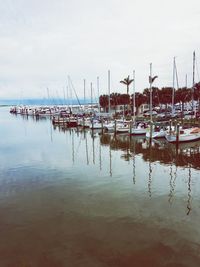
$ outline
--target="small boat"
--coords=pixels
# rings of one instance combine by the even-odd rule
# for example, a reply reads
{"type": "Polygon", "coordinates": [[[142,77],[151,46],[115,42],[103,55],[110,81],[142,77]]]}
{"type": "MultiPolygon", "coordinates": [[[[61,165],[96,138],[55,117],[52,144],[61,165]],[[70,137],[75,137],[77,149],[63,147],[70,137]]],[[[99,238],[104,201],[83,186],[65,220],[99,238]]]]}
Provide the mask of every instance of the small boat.
{"type": "Polygon", "coordinates": [[[79,125],[85,129],[88,128],[90,128],[91,124],[91,122],[90,118],[82,118],[84,119],[79,119],[79,125]]]}
{"type": "Polygon", "coordinates": [[[130,121],[122,120],[117,120],[116,123],[116,133],[129,133],[130,131],[130,121]]]}
{"type": "Polygon", "coordinates": [[[104,127],[105,131],[108,132],[113,132],[115,129],[115,123],[113,122],[111,122],[104,125],[104,127]]]}
{"type": "MultiPolygon", "coordinates": [[[[190,142],[200,140],[200,128],[196,127],[195,128],[183,129],[181,129],[179,134],[178,141],[179,143],[186,142],[190,142]]],[[[173,132],[166,133],[165,138],[166,138],[168,142],[172,143],[176,143],[177,141],[177,136],[176,132],[172,131],[173,132]]]]}
{"type": "Polygon", "coordinates": [[[116,128],[116,133],[128,133],[130,130],[130,128],[128,124],[120,124],[122,125],[117,125],[116,128]]]}
{"type": "Polygon", "coordinates": [[[147,129],[148,127],[146,123],[140,123],[134,127],[131,128],[130,135],[146,135],[147,129]]]}
{"type": "Polygon", "coordinates": [[[102,129],[103,125],[102,123],[96,120],[93,120],[90,126],[90,129],[94,130],[97,129],[102,129]]]}
{"type": "Polygon", "coordinates": [[[167,129],[162,127],[156,126],[155,126],[152,132],[152,136],[149,135],[151,135],[149,130],[147,133],[146,131],[146,137],[148,138],[152,137],[153,139],[164,138],[165,138],[166,132],[167,129]]]}

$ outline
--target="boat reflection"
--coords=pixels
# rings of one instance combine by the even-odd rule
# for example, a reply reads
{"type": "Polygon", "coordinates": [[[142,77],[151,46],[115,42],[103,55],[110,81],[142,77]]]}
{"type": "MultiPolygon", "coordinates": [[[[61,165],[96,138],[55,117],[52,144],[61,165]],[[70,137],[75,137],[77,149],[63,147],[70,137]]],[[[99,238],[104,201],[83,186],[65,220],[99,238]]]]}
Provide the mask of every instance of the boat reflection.
{"type": "MultiPolygon", "coordinates": [[[[157,162],[167,165],[172,165],[179,167],[186,167],[187,169],[189,163],[191,169],[192,168],[198,170],[200,169],[200,141],[179,144],[178,146],[171,144],[164,140],[152,140],[150,143],[149,140],[144,137],[138,136],[130,136],[126,134],[118,135],[111,134],[105,133],[103,134],[101,130],[92,131],[85,129],[80,130],[78,127],[74,129],[70,128],[55,127],[54,130],[58,130],[65,133],[70,132],[70,134],[76,132],[84,136],[84,138],[86,141],[86,154],[87,164],[89,164],[89,161],[87,143],[90,134],[92,141],[92,152],[93,150],[92,161],[95,165],[95,148],[98,144],[99,148],[99,161],[100,169],[102,169],[101,152],[101,146],[109,146],[109,156],[111,159],[112,151],[122,151],[121,158],[127,162],[134,161],[136,155],[140,155],[144,161],[152,163],[157,162]],[[99,138],[99,143],[95,140],[99,138]]],[[[135,177],[135,173],[133,176],[135,177]]]]}
{"type": "Polygon", "coordinates": [[[181,176],[178,170],[183,169],[184,171],[185,178],[182,182],[185,192],[184,199],[184,207],[188,216],[192,210],[192,182],[193,170],[200,170],[200,141],[189,143],[185,143],[178,146],[168,143],[164,140],[152,140],[151,142],[142,136],[130,136],[126,134],[117,135],[108,133],[104,133],[100,130],[95,130],[91,131],[90,129],[74,128],[53,127],[51,128],[58,132],[55,134],[64,133],[70,147],[72,165],[77,166],[81,153],[83,156],[84,164],[95,170],[96,166],[103,176],[117,177],[121,176],[126,177],[123,171],[119,174],[121,162],[125,162],[122,165],[126,166],[128,163],[127,172],[128,177],[131,177],[133,185],[146,194],[151,199],[155,197],[160,191],[162,189],[165,194],[167,194],[167,199],[170,205],[174,204],[175,197],[177,194],[177,183],[180,182],[181,176]],[[162,172],[165,167],[166,169],[166,180],[162,181],[162,172]],[[159,186],[165,188],[163,189],[157,188],[159,186]],[[161,184],[165,181],[165,186],[161,184]],[[143,183],[141,188],[139,188],[142,182],[143,183]],[[160,182],[159,185],[155,182],[160,182]]]}
{"type": "Polygon", "coordinates": [[[115,136],[107,135],[102,135],[100,138],[102,145],[108,145],[114,150],[119,150],[123,151],[122,158],[127,161],[131,160],[135,154],[140,154],[145,161],[152,162],[159,162],[168,165],[172,163],[176,166],[184,167],[188,167],[188,164],[190,164],[191,168],[200,169],[200,141],[193,142],[182,144],[181,143],[177,149],[176,145],[167,143],[165,140],[160,141],[154,140],[150,143],[145,138],[139,137],[130,137],[126,135],[119,135],[115,136]]]}
{"type": "Polygon", "coordinates": [[[136,183],[136,167],[135,159],[136,155],[141,155],[143,159],[148,162],[148,192],[150,199],[152,196],[153,168],[153,163],[159,162],[168,166],[170,166],[169,175],[170,176],[169,183],[169,195],[168,202],[172,205],[175,197],[177,174],[177,170],[179,167],[184,168],[189,171],[188,172],[186,180],[187,184],[187,193],[186,214],[189,215],[192,209],[192,173],[191,169],[200,170],[200,142],[187,143],[179,145],[178,150],[176,145],[169,144],[164,141],[153,141],[150,145],[146,139],[139,137],[135,138],[129,137],[125,135],[115,136],[106,135],[102,135],[100,138],[102,145],[109,145],[111,149],[116,150],[121,150],[122,152],[121,159],[128,161],[133,160],[133,183],[136,183]]]}

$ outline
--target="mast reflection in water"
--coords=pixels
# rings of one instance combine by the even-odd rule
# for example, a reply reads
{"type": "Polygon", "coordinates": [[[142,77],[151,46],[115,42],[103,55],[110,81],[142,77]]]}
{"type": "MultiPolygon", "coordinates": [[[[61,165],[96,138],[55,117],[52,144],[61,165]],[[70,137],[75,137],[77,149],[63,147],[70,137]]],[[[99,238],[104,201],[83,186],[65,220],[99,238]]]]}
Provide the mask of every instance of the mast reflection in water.
{"type": "Polygon", "coordinates": [[[1,133],[0,144],[0,212],[1,216],[0,229],[1,233],[0,252],[0,266],[133,266],[200,266],[200,231],[199,227],[200,213],[199,205],[200,201],[200,183],[199,179],[200,163],[200,142],[178,146],[168,145],[165,141],[153,141],[150,145],[144,137],[131,137],[124,135],[103,134],[98,132],[78,128],[72,129],[53,128],[48,119],[36,120],[31,117],[12,116],[8,113],[8,109],[0,108],[1,133]]]}

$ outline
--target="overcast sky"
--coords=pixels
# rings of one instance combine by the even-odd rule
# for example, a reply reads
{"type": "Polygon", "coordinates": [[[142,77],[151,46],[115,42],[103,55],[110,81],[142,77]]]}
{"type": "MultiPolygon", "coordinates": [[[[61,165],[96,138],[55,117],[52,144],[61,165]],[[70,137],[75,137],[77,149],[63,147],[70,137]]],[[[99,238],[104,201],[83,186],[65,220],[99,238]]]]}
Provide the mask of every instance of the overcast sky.
{"type": "MultiPolygon", "coordinates": [[[[0,0],[0,98],[33,97],[47,97],[47,86],[50,96],[63,96],[63,91],[68,85],[67,77],[70,76],[79,97],[83,97],[83,79],[86,78],[86,86],[87,96],[90,97],[90,83],[93,82],[94,92],[97,95],[96,84],[98,75],[100,80],[100,93],[107,93],[107,71],[111,70],[111,91],[121,93],[126,91],[123,85],[118,82],[136,70],[136,91],[141,91],[148,86],[149,62],[153,63],[153,74],[158,75],[155,85],[159,87],[172,85],[172,67],[173,57],[176,56],[179,81],[180,86],[185,86],[185,75],[188,74],[188,87],[192,82],[192,54],[195,49],[198,66],[200,58],[200,0],[150,0],[28,0],[0,0]]],[[[199,81],[198,72],[196,72],[196,81],[199,81]]]]}

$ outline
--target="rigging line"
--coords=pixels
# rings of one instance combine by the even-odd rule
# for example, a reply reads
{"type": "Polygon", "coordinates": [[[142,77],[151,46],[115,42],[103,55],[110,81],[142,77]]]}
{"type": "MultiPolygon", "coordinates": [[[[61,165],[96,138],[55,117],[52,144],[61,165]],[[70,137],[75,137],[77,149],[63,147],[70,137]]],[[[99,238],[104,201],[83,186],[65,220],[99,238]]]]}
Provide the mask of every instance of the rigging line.
{"type": "Polygon", "coordinates": [[[68,77],[70,82],[73,90],[74,92],[79,105],[81,108],[81,105],[78,97],[75,90],[74,86],[70,77],[69,75],[68,77]]]}

